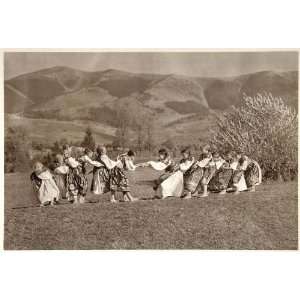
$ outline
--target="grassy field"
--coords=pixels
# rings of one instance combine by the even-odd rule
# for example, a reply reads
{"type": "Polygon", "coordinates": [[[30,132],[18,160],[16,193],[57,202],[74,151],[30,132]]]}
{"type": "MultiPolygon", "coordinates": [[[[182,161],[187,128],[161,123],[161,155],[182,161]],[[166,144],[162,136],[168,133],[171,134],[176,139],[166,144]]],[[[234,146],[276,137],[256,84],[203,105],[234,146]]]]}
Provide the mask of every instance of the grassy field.
{"type": "Polygon", "coordinates": [[[68,204],[52,207],[40,208],[33,195],[28,174],[5,174],[5,238],[4,245],[5,249],[297,249],[298,224],[297,219],[297,182],[264,184],[258,188],[257,193],[242,193],[237,196],[229,194],[225,196],[213,195],[207,198],[195,198],[188,200],[169,198],[165,200],[150,200],[153,193],[150,183],[158,174],[151,170],[145,169],[130,174],[132,185],[133,194],[141,198],[140,202],[111,204],[108,200],[108,195],[97,197],[89,194],[87,198],[88,203],[78,206],[68,204]]]}

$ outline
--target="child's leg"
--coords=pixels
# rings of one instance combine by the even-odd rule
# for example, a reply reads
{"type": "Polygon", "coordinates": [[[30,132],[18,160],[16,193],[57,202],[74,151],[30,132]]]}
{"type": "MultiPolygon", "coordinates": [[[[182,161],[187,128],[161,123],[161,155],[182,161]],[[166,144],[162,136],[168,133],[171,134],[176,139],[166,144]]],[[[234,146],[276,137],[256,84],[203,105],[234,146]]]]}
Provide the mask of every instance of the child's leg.
{"type": "Polygon", "coordinates": [[[81,195],[79,195],[79,203],[81,204],[85,203],[85,196],[81,195]]]}
{"type": "Polygon", "coordinates": [[[192,193],[189,191],[187,191],[185,195],[184,197],[183,195],[183,199],[191,199],[192,197],[192,193]]]}
{"type": "Polygon", "coordinates": [[[115,203],[117,202],[115,195],[115,191],[111,191],[111,195],[110,202],[115,203]]]}
{"type": "Polygon", "coordinates": [[[201,195],[199,196],[202,197],[207,197],[208,195],[208,190],[207,192],[208,186],[206,183],[203,183],[202,186],[203,191],[201,195]]]}
{"type": "Polygon", "coordinates": [[[73,204],[78,204],[79,203],[78,199],[78,195],[74,195],[73,198],[73,204]]]}
{"type": "Polygon", "coordinates": [[[248,192],[255,192],[255,185],[251,186],[248,188],[248,192]]]}
{"type": "Polygon", "coordinates": [[[233,184],[234,192],[235,195],[239,194],[240,192],[238,188],[238,184],[234,183],[236,184],[233,184]]]}
{"type": "Polygon", "coordinates": [[[125,192],[126,197],[132,202],[137,201],[138,201],[138,198],[132,196],[130,192],[125,192]]]}

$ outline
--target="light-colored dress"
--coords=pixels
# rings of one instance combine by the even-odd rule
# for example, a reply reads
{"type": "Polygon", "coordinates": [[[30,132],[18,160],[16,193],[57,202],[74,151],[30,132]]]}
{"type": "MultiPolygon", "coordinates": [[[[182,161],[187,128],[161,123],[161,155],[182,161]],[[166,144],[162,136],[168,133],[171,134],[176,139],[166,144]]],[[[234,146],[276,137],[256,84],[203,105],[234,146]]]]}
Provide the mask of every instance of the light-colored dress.
{"type": "Polygon", "coordinates": [[[166,179],[159,185],[158,192],[159,196],[163,199],[169,197],[179,197],[182,195],[184,188],[184,178],[183,174],[191,167],[194,162],[194,159],[190,160],[183,161],[179,164],[178,169],[177,171],[176,171],[166,179]]]}
{"type": "Polygon", "coordinates": [[[155,189],[157,192],[159,197],[163,199],[167,197],[180,197],[182,194],[184,186],[183,174],[189,169],[194,162],[194,159],[190,160],[183,161],[177,166],[175,166],[173,161],[169,159],[165,161],[150,161],[144,164],[151,167],[157,171],[165,171],[168,167],[172,166],[172,170],[161,175],[158,180],[155,181],[155,189]]]}
{"type": "Polygon", "coordinates": [[[39,174],[37,174],[33,172],[31,175],[31,180],[33,184],[34,189],[36,192],[37,197],[41,204],[44,204],[48,202],[52,202],[59,199],[60,192],[54,180],[53,176],[50,172],[49,170],[45,170],[39,174]]]}
{"type": "MultiPolygon", "coordinates": [[[[245,174],[241,173],[239,178],[234,182],[236,187],[238,191],[243,191],[247,190],[247,187],[244,175],[245,174]]],[[[239,166],[239,162],[234,162],[230,165],[233,171],[232,182],[233,182],[234,175],[237,170],[238,170],[239,166]]]]}

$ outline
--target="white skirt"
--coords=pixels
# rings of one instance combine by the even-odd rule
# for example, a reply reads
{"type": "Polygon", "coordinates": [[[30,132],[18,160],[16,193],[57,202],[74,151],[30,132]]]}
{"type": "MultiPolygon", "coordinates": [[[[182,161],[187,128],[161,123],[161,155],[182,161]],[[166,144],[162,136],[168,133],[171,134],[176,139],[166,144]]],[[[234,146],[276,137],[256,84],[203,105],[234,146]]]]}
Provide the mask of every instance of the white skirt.
{"type": "Polygon", "coordinates": [[[180,171],[176,171],[175,173],[170,176],[160,184],[158,191],[159,194],[161,198],[172,197],[180,197],[182,194],[184,186],[183,183],[184,183],[183,178],[183,173],[180,171]]]}
{"type": "Polygon", "coordinates": [[[42,183],[40,187],[37,192],[37,197],[41,204],[43,204],[49,201],[51,202],[55,199],[58,200],[59,198],[59,190],[56,184],[52,178],[50,179],[48,179],[42,180],[42,183]]]}

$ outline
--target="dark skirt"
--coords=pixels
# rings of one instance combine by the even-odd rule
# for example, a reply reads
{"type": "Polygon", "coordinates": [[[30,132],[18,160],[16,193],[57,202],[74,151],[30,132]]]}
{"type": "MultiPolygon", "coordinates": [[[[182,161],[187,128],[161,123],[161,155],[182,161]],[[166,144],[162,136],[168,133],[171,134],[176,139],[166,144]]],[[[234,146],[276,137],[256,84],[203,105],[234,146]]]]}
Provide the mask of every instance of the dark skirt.
{"type": "Polygon", "coordinates": [[[210,181],[208,187],[208,189],[212,191],[219,192],[223,190],[226,190],[229,186],[230,185],[233,174],[233,170],[231,169],[225,169],[221,168],[215,172],[215,174],[210,181]]]}
{"type": "Polygon", "coordinates": [[[115,191],[128,192],[130,191],[129,182],[129,181],[123,169],[122,169],[118,167],[114,167],[113,169],[109,170],[109,188],[111,191],[115,191]]]}
{"type": "Polygon", "coordinates": [[[259,183],[259,174],[260,172],[258,164],[253,161],[251,161],[247,167],[247,168],[244,173],[246,183],[248,188],[253,186],[259,183]]]}
{"type": "Polygon", "coordinates": [[[204,184],[208,185],[214,176],[216,174],[217,170],[215,166],[208,166],[210,167],[204,168],[204,170],[202,178],[201,183],[204,184]]]}
{"type": "Polygon", "coordinates": [[[80,196],[85,196],[87,192],[88,188],[88,183],[87,179],[82,170],[81,166],[79,166],[75,168],[69,168],[69,172],[67,175],[67,189],[71,196],[82,195],[80,196]]]}
{"type": "Polygon", "coordinates": [[[245,171],[241,170],[238,170],[234,171],[233,178],[232,180],[233,184],[237,184],[241,178],[244,173],[246,184],[248,188],[253,186],[259,183],[260,172],[258,164],[254,161],[251,161],[248,165],[245,171]]]}
{"type": "Polygon", "coordinates": [[[189,192],[194,193],[198,187],[202,179],[204,173],[204,169],[200,167],[199,167],[195,164],[193,164],[184,174],[184,190],[189,192]]]}

